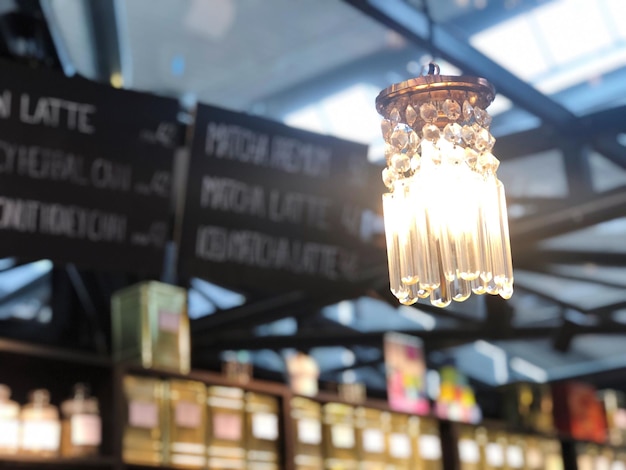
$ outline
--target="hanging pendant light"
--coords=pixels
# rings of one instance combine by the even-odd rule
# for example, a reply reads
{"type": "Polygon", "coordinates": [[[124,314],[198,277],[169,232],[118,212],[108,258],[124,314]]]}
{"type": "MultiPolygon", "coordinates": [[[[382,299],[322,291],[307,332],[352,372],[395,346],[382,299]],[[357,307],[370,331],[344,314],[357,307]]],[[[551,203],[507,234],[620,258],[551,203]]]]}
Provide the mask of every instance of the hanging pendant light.
{"type": "Polygon", "coordinates": [[[401,303],[409,305],[427,297],[436,307],[446,307],[453,301],[464,301],[473,293],[499,295],[507,300],[513,294],[513,274],[504,187],[495,174],[500,162],[491,152],[496,139],[488,132],[491,118],[485,110],[495,97],[494,87],[486,79],[463,76],[441,76],[437,65],[430,64],[429,74],[393,85],[382,91],[376,99],[376,108],[383,117],[382,128],[387,166],[383,171],[383,180],[390,192],[383,194],[383,205],[391,291],[401,303]]]}

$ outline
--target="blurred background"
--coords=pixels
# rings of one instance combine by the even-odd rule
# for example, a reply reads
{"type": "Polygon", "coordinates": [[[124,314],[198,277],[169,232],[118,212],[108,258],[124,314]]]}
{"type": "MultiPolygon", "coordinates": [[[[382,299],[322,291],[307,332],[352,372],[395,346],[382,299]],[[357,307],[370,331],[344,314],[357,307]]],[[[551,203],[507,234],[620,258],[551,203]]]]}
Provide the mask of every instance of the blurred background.
{"type": "MultiPolygon", "coordinates": [[[[23,2],[3,1],[0,7],[0,55],[119,87],[177,98],[190,113],[198,102],[250,113],[323,134],[329,134],[369,145],[369,161],[384,168],[383,142],[373,100],[383,87],[421,74],[423,65],[434,58],[445,75],[469,74],[484,77],[494,84],[499,95],[489,109],[496,143],[494,153],[502,162],[498,173],[507,190],[515,275],[515,295],[507,302],[481,296],[441,311],[422,304],[407,308],[388,301],[387,286],[312,298],[305,292],[282,301],[197,279],[189,279],[193,338],[212,336],[219,324],[220,339],[194,351],[194,363],[202,367],[215,365],[224,349],[248,350],[256,371],[268,378],[285,374],[284,356],[295,348],[307,350],[319,364],[323,382],[362,381],[375,394],[385,391],[385,375],[381,348],[383,332],[393,330],[418,335],[424,340],[429,368],[455,363],[479,389],[521,380],[543,382],[580,376],[599,385],[626,389],[626,101],[626,3],[622,0],[44,0],[23,2]],[[321,345],[318,330],[329,333],[321,345]]],[[[31,339],[78,338],[79,347],[89,343],[84,329],[74,322],[87,297],[96,316],[107,318],[109,292],[134,280],[129,274],[111,276],[54,265],[48,261],[0,260],[0,334],[31,339]],[[54,289],[66,293],[64,302],[54,300],[54,289]]]]}

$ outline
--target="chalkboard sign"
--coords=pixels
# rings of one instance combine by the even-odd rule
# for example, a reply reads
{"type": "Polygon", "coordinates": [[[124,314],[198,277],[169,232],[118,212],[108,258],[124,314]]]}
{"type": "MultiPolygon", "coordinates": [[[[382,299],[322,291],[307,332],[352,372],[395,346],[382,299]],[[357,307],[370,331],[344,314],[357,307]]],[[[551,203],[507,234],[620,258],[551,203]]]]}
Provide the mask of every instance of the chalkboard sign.
{"type": "Polygon", "coordinates": [[[180,251],[180,266],[182,274],[199,276],[230,287],[254,291],[274,292],[295,289],[311,289],[363,280],[364,263],[370,263],[373,254],[384,268],[384,250],[372,248],[372,227],[377,220],[376,207],[380,200],[380,170],[367,162],[367,146],[291,128],[262,118],[202,105],[198,109],[192,146],[180,251]]]}
{"type": "Polygon", "coordinates": [[[60,262],[70,262],[86,267],[159,274],[162,268],[164,248],[168,231],[173,154],[176,143],[178,103],[174,100],[101,86],[80,78],[69,79],[53,71],[24,68],[8,63],[0,63],[0,256],[15,256],[29,258],[46,258],[60,262]]]}

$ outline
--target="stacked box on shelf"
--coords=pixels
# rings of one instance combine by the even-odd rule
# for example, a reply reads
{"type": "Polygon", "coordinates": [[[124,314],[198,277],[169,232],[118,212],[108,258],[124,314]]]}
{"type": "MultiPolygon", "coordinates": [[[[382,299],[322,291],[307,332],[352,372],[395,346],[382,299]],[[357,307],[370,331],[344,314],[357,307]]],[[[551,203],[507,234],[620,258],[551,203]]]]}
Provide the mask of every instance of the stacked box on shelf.
{"type": "Polygon", "coordinates": [[[166,392],[167,414],[167,444],[165,462],[171,466],[189,468],[204,468],[206,463],[206,387],[203,383],[194,381],[173,379],[167,382],[166,392]]]}
{"type": "Polygon", "coordinates": [[[322,417],[320,404],[310,399],[301,397],[293,397],[291,400],[291,414],[295,424],[295,466],[296,470],[320,470],[323,466],[322,439],[322,432],[321,425],[322,417]]]}
{"type": "Polygon", "coordinates": [[[415,468],[415,459],[416,455],[415,448],[415,442],[417,437],[418,427],[418,418],[407,415],[390,412],[388,443],[388,470],[409,470],[415,468]]]}
{"type": "Polygon", "coordinates": [[[481,454],[485,470],[505,470],[506,443],[506,436],[504,432],[500,430],[488,429],[483,429],[479,428],[476,433],[481,444],[481,454]]]}
{"type": "Polygon", "coordinates": [[[337,403],[326,403],[323,407],[323,430],[324,454],[325,458],[324,469],[329,470],[356,470],[358,467],[358,459],[355,430],[355,423],[356,419],[354,406],[337,403]]]}
{"type": "Polygon", "coordinates": [[[356,408],[356,424],[355,428],[357,440],[357,453],[359,460],[359,470],[383,470],[386,468],[387,456],[387,440],[389,420],[389,414],[385,412],[375,409],[363,407],[356,408]]]}
{"type": "Polygon", "coordinates": [[[442,447],[438,420],[426,417],[419,417],[416,452],[418,467],[423,470],[443,470],[442,451],[442,447]]]}
{"type": "Polygon", "coordinates": [[[597,396],[595,389],[592,385],[580,382],[570,381],[552,384],[555,424],[558,430],[562,433],[578,440],[586,440],[602,443],[607,441],[607,427],[604,406],[597,396]]]}
{"type": "Polygon", "coordinates": [[[253,392],[246,392],[245,397],[247,457],[247,470],[278,470],[281,465],[279,421],[279,400],[274,396],[253,392]]]}
{"type": "Polygon", "coordinates": [[[128,361],[140,363],[145,368],[161,368],[185,374],[190,371],[190,345],[189,322],[187,314],[187,297],[185,289],[175,286],[153,281],[132,285],[113,294],[111,301],[114,358],[118,361],[128,361]]]}
{"type": "Polygon", "coordinates": [[[123,435],[122,454],[124,462],[142,465],[159,465],[163,463],[164,439],[163,433],[165,421],[163,410],[163,382],[159,379],[143,377],[125,376],[123,385],[126,398],[127,408],[126,424],[123,435]]]}
{"type": "Polygon", "coordinates": [[[235,387],[209,386],[207,396],[208,409],[207,422],[207,466],[209,470],[217,470],[225,468],[234,469],[244,469],[246,465],[246,455],[244,425],[244,390],[235,387]]]}
{"type": "Polygon", "coordinates": [[[605,469],[616,470],[621,470],[626,469],[626,452],[623,450],[618,450],[614,448],[590,443],[576,443],[577,466],[577,470],[601,470],[605,469]]]}
{"type": "Polygon", "coordinates": [[[457,451],[460,470],[482,470],[485,461],[481,458],[481,452],[477,438],[475,426],[465,425],[457,425],[457,451]]]}
{"type": "Polygon", "coordinates": [[[536,435],[526,435],[508,432],[501,429],[488,429],[482,426],[459,425],[455,425],[457,440],[457,451],[460,470],[480,470],[484,469],[495,470],[505,469],[510,470],[520,469],[527,470],[563,470],[563,462],[561,444],[558,439],[536,435]]]}

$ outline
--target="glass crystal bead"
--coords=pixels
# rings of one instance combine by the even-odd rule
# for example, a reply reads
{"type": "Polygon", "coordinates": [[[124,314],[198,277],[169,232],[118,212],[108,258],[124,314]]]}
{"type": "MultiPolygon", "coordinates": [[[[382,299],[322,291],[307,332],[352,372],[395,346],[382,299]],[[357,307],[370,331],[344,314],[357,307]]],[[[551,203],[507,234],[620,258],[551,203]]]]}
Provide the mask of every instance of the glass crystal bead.
{"type": "Polygon", "coordinates": [[[491,123],[492,119],[492,117],[484,110],[480,108],[476,107],[474,109],[474,115],[476,119],[476,122],[485,128],[488,128],[491,123]]]}
{"type": "Polygon", "coordinates": [[[505,286],[501,288],[499,294],[503,299],[507,300],[511,298],[513,294],[513,288],[509,286],[505,286]]]}
{"type": "Polygon", "coordinates": [[[410,158],[405,154],[398,153],[394,155],[391,159],[390,164],[394,171],[398,173],[404,173],[410,169],[411,163],[410,158]]]}
{"type": "Polygon", "coordinates": [[[495,138],[490,134],[488,130],[483,128],[476,136],[475,147],[478,151],[483,152],[490,151],[493,147],[495,143],[495,138]]]}
{"type": "Polygon", "coordinates": [[[415,121],[418,118],[417,113],[413,107],[413,106],[409,104],[406,108],[405,113],[406,123],[412,126],[415,121]]]}
{"type": "Polygon", "coordinates": [[[435,106],[431,103],[425,103],[420,106],[420,115],[423,120],[427,122],[434,122],[438,117],[438,112],[435,106]]]}
{"type": "Polygon", "coordinates": [[[393,189],[394,184],[398,178],[397,174],[389,168],[384,168],[382,171],[382,178],[383,182],[387,188],[392,189],[393,189]]]}
{"type": "Polygon", "coordinates": [[[457,123],[450,123],[445,126],[443,132],[444,138],[450,142],[456,144],[460,144],[463,142],[462,133],[462,127],[457,123]]]}
{"type": "Polygon", "coordinates": [[[473,117],[474,113],[474,109],[472,105],[467,101],[466,100],[463,104],[462,111],[463,117],[465,121],[468,121],[473,117]]]}
{"type": "Polygon", "coordinates": [[[437,298],[431,295],[430,301],[433,306],[440,308],[444,308],[450,305],[451,301],[452,300],[437,298]]]}
{"type": "Polygon", "coordinates": [[[394,107],[391,111],[389,115],[389,120],[394,124],[396,124],[400,122],[401,121],[401,117],[399,112],[397,108],[394,107]]]}
{"type": "Polygon", "coordinates": [[[478,158],[478,165],[483,171],[487,171],[495,173],[498,168],[500,163],[498,159],[492,154],[488,152],[481,154],[478,158]]]}
{"type": "Polygon", "coordinates": [[[381,129],[383,138],[386,142],[388,140],[395,126],[392,122],[384,118],[381,122],[381,129]]]}
{"type": "Polygon", "coordinates": [[[398,301],[404,305],[409,306],[415,304],[418,300],[418,298],[416,297],[407,296],[407,297],[400,299],[398,301]]]}
{"type": "Polygon", "coordinates": [[[475,169],[478,161],[479,153],[477,152],[473,149],[469,147],[466,147],[464,151],[465,153],[465,161],[468,166],[472,169],[475,169]]]}
{"type": "Polygon", "coordinates": [[[468,145],[472,145],[475,141],[476,135],[475,131],[472,126],[466,125],[465,124],[462,128],[461,134],[463,139],[468,145]]]}
{"type": "Polygon", "coordinates": [[[450,99],[446,99],[443,104],[442,109],[447,118],[453,121],[455,121],[460,117],[461,113],[461,106],[454,100],[450,99]]]}
{"type": "Polygon", "coordinates": [[[398,126],[393,132],[390,137],[389,142],[395,148],[400,151],[404,149],[407,145],[409,141],[409,137],[407,131],[402,127],[398,126]]]}
{"type": "Polygon", "coordinates": [[[432,124],[426,124],[422,129],[422,135],[423,139],[435,142],[440,138],[440,131],[438,127],[436,125],[432,124]]]}
{"type": "Polygon", "coordinates": [[[430,295],[430,291],[425,289],[421,289],[421,287],[418,291],[417,296],[418,294],[418,298],[425,299],[429,297],[430,295]]]}
{"type": "Polygon", "coordinates": [[[410,170],[414,172],[419,170],[421,166],[421,158],[419,154],[415,154],[411,159],[411,161],[410,170]]]}
{"type": "Polygon", "coordinates": [[[418,135],[415,131],[411,130],[409,134],[409,137],[408,150],[413,153],[417,152],[420,144],[420,139],[418,135]]]}
{"type": "Polygon", "coordinates": [[[391,158],[397,151],[397,149],[392,145],[388,143],[386,143],[385,146],[385,158],[387,162],[391,159],[391,158]]]}
{"type": "Polygon", "coordinates": [[[485,294],[487,292],[486,287],[482,280],[479,279],[471,281],[471,285],[472,291],[474,294],[481,295],[485,294]]]}
{"type": "Polygon", "coordinates": [[[402,304],[403,300],[408,300],[409,293],[408,288],[407,290],[406,286],[402,285],[399,289],[395,289],[391,288],[391,292],[402,304]]]}

